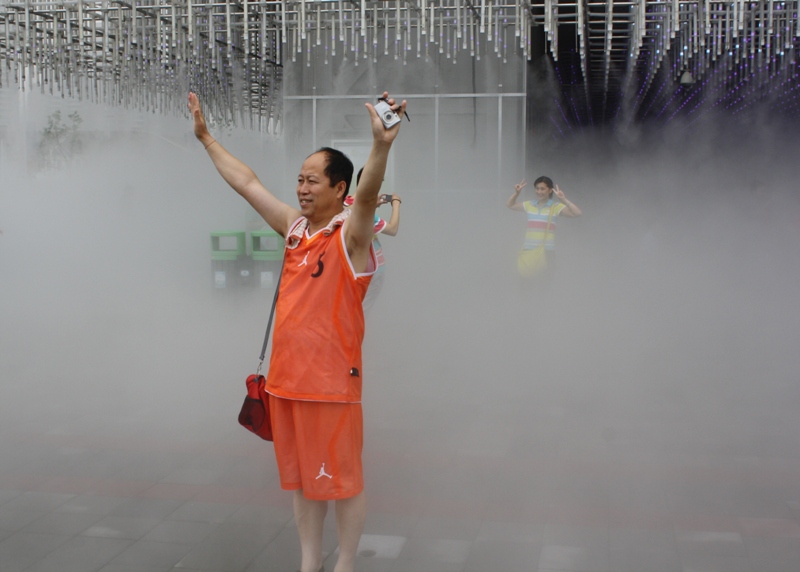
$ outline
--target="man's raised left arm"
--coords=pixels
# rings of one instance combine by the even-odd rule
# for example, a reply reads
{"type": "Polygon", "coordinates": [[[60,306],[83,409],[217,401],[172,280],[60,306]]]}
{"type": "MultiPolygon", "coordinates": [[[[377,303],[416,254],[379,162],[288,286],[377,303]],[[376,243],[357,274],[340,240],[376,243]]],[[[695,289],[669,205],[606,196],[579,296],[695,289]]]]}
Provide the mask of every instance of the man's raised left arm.
{"type": "MultiPolygon", "coordinates": [[[[364,167],[354,198],[351,214],[343,228],[349,256],[356,272],[361,273],[366,271],[369,257],[369,248],[373,238],[374,215],[378,204],[378,195],[384,178],[389,151],[400,129],[400,122],[390,128],[386,128],[371,103],[366,103],[370,118],[373,137],[373,145],[368,159],[364,167]]],[[[384,91],[383,98],[401,118],[405,115],[406,101],[398,104],[384,91]]]]}

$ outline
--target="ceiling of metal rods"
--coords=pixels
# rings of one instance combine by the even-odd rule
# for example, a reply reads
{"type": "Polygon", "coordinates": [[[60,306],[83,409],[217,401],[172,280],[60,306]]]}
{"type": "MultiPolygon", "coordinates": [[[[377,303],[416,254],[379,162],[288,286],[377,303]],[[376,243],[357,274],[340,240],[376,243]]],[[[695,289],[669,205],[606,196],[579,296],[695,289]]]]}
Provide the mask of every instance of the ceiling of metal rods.
{"type": "Polygon", "coordinates": [[[581,86],[583,97],[571,94],[576,122],[603,121],[620,113],[625,104],[635,116],[653,104],[654,83],[665,74],[675,85],[701,82],[729,74],[795,62],[795,49],[800,41],[798,0],[713,1],[709,0],[535,0],[394,0],[170,1],[136,0],[0,1],[0,82],[36,85],[45,91],[160,112],[183,112],[187,90],[196,90],[224,123],[244,125],[271,132],[280,132],[282,117],[282,84],[284,64],[319,65],[345,55],[356,65],[389,57],[406,63],[438,54],[440,58],[491,58],[504,63],[514,54],[527,60],[548,54],[559,72],[566,73],[565,65],[577,67],[570,82],[581,86]]]}
{"type": "Polygon", "coordinates": [[[562,2],[545,0],[532,7],[535,22],[543,21],[549,50],[562,87],[570,83],[574,89],[563,91],[564,116],[574,124],[605,123],[621,117],[637,120],[646,118],[698,114],[709,109],[723,107],[734,113],[764,98],[772,98],[785,106],[798,95],[799,80],[796,53],[800,43],[800,23],[797,1],[757,0],[737,0],[722,2],[703,0],[624,0],[562,2]],[[578,94],[574,86],[580,86],[584,93],[578,94]],[[556,21],[560,32],[554,31],[556,21]]]}

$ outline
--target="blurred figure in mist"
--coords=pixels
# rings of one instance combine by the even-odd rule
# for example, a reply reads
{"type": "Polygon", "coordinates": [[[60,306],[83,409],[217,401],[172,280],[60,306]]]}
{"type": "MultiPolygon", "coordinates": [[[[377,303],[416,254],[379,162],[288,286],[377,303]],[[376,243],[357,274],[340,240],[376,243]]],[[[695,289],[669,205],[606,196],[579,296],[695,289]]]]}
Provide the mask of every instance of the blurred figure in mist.
{"type": "MultiPolygon", "coordinates": [[[[382,246],[378,238],[378,234],[384,234],[390,236],[396,236],[399,229],[401,198],[396,194],[385,194],[378,197],[378,206],[388,203],[391,207],[391,214],[388,222],[382,218],[376,213],[374,217],[374,235],[372,244],[378,263],[378,268],[373,277],[363,303],[364,311],[367,315],[381,291],[385,278],[385,260],[382,250],[382,246]]],[[[345,199],[345,206],[350,207],[353,203],[353,197],[348,195],[345,199]]],[[[363,167],[357,173],[357,186],[360,181],[363,167]]]]}
{"type": "Polygon", "coordinates": [[[526,288],[534,288],[543,292],[549,292],[556,267],[555,244],[555,236],[558,216],[577,217],[582,215],[582,211],[566,197],[564,192],[548,177],[542,176],[534,181],[535,200],[518,201],[520,194],[527,184],[525,179],[514,186],[514,191],[507,201],[506,206],[513,210],[526,212],[527,218],[527,225],[524,245],[518,256],[518,272],[526,288]]]}

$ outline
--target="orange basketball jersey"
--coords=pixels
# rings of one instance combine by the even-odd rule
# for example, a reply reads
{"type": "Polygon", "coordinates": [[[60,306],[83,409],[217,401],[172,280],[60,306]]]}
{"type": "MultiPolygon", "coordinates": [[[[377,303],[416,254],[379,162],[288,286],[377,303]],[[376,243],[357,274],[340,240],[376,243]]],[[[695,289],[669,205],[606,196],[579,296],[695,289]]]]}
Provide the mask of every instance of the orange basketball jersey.
{"type": "Polygon", "coordinates": [[[276,310],[273,343],[267,380],[267,391],[276,396],[290,399],[355,403],[361,401],[362,377],[362,360],[361,349],[364,333],[364,319],[362,303],[376,265],[374,254],[370,248],[370,267],[368,273],[356,274],[347,253],[341,225],[336,227],[328,234],[321,230],[310,237],[305,231],[300,242],[294,249],[285,249],[285,259],[276,310]]]}

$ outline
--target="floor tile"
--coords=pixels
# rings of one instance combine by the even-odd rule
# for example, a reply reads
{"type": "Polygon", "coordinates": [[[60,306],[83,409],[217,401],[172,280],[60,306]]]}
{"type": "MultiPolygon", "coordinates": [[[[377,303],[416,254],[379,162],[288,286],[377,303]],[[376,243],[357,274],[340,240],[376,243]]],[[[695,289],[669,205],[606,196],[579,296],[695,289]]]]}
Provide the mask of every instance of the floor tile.
{"type": "MultiPolygon", "coordinates": [[[[283,572],[287,570],[294,571],[299,568],[301,554],[298,534],[294,526],[288,526],[281,529],[258,554],[246,568],[246,572],[283,572]]],[[[322,555],[326,570],[332,570],[336,559],[334,552],[337,547],[337,543],[334,535],[326,534],[323,538],[322,555]]]]}
{"type": "Polygon", "coordinates": [[[239,509],[239,506],[226,504],[198,502],[187,501],[167,516],[168,520],[188,521],[218,523],[224,522],[239,509]]]}
{"type": "Polygon", "coordinates": [[[18,511],[4,510],[0,507],[0,531],[11,532],[15,532],[20,530],[48,513],[41,511],[32,512],[26,511],[18,511]]]}
{"type": "Polygon", "coordinates": [[[3,540],[0,544],[0,568],[5,572],[16,572],[24,570],[45,557],[70,539],[70,536],[46,534],[30,532],[19,532],[3,540]]]}
{"type": "Polygon", "coordinates": [[[382,512],[370,512],[368,509],[366,519],[364,532],[372,534],[382,534],[409,537],[416,524],[420,517],[415,515],[407,515],[382,512]]]}
{"type": "Polygon", "coordinates": [[[575,546],[549,545],[542,545],[539,561],[539,568],[575,572],[610,572],[609,552],[607,548],[575,546]]]}
{"type": "Polygon", "coordinates": [[[107,538],[117,538],[134,540],[138,540],[159,525],[161,519],[153,518],[134,517],[118,516],[105,516],[82,532],[82,536],[88,537],[107,538]]]}
{"type": "Polygon", "coordinates": [[[2,507],[4,503],[21,495],[23,491],[12,490],[8,489],[0,489],[0,507],[2,507]]]}
{"type": "Polygon", "coordinates": [[[136,517],[157,519],[162,520],[170,515],[183,504],[181,501],[168,500],[162,499],[151,499],[133,498],[117,506],[111,511],[110,516],[125,517],[136,517]]]}
{"type": "Polygon", "coordinates": [[[220,525],[206,522],[176,521],[167,520],[159,523],[142,537],[143,540],[161,542],[199,544],[206,538],[220,525]]]}
{"type": "MultiPolygon", "coordinates": [[[[358,547],[357,554],[359,557],[378,559],[397,559],[407,541],[406,537],[368,534],[362,534],[358,547]]],[[[338,547],[336,553],[338,555],[338,547]]]]}
{"type": "Polygon", "coordinates": [[[608,547],[610,542],[610,529],[606,527],[583,526],[556,524],[547,524],[544,528],[542,541],[543,545],[577,546],[584,547],[608,547]]]}
{"type": "Polygon", "coordinates": [[[791,538],[746,537],[744,541],[747,547],[747,552],[755,570],[759,572],[780,572],[796,570],[800,570],[800,540],[791,538]]]}
{"type": "MultiPolygon", "coordinates": [[[[393,571],[397,561],[393,559],[381,559],[357,556],[355,562],[354,568],[359,572],[391,572],[393,571]]],[[[335,566],[335,560],[331,556],[330,563],[326,565],[326,570],[335,566]]]]}
{"type": "Polygon", "coordinates": [[[423,571],[450,572],[463,572],[466,564],[458,562],[442,562],[438,560],[425,560],[401,559],[392,561],[387,561],[392,563],[391,572],[418,572],[423,571]]]}
{"type": "Polygon", "coordinates": [[[800,539],[800,524],[796,520],[768,518],[739,518],[738,521],[742,528],[744,535],[749,536],[779,538],[789,538],[800,539]]]}
{"type": "Polygon", "coordinates": [[[411,537],[405,544],[399,557],[405,560],[421,560],[446,563],[465,563],[470,553],[471,544],[469,541],[461,540],[439,539],[434,538],[424,539],[411,537]]]}
{"type": "Polygon", "coordinates": [[[725,556],[739,556],[746,557],[747,551],[740,534],[735,532],[699,531],[678,531],[676,534],[676,545],[677,549],[680,554],[689,553],[698,553],[715,554],[725,556]]]}
{"type": "Polygon", "coordinates": [[[167,567],[172,568],[193,548],[193,544],[188,544],[168,542],[159,542],[140,540],[127,548],[112,560],[109,565],[133,566],[167,567]]]}
{"type": "Polygon", "coordinates": [[[53,511],[35,520],[22,529],[27,532],[35,532],[47,534],[63,535],[72,536],[80,534],[103,517],[95,514],[77,514],[53,511]]]}
{"type": "Polygon", "coordinates": [[[684,572],[680,556],[675,550],[647,548],[629,548],[624,550],[611,549],[609,557],[610,567],[611,572],[684,572]]]}
{"type": "Polygon", "coordinates": [[[70,539],[28,568],[25,572],[85,572],[89,570],[97,570],[110,563],[112,559],[124,551],[134,541],[122,539],[100,538],[93,538],[78,536],[70,539]]]}
{"type": "MultiPolygon", "coordinates": [[[[98,572],[171,572],[175,570],[173,566],[158,566],[154,567],[150,566],[108,564],[99,570],[98,572]]],[[[181,571],[184,572],[190,572],[188,571],[181,571]]]]}
{"type": "Polygon", "coordinates": [[[693,553],[681,555],[681,561],[683,565],[683,572],[759,572],[748,558],[743,557],[708,554],[699,554],[693,553]]]}
{"type": "Polygon", "coordinates": [[[675,551],[676,547],[675,534],[673,527],[671,526],[665,528],[652,528],[648,527],[640,528],[609,528],[609,545],[610,549],[620,552],[631,551],[653,551],[657,552],[666,551],[675,551]]]}
{"type": "Polygon", "coordinates": [[[536,543],[525,542],[525,543],[497,541],[475,541],[472,546],[464,568],[465,572],[480,572],[488,570],[535,570],[540,557],[540,545],[536,543]]]}
{"type": "Polygon", "coordinates": [[[49,512],[56,509],[72,499],[75,495],[52,493],[26,492],[9,500],[2,505],[2,510],[15,511],[42,512],[49,512]]]}
{"type": "Polygon", "coordinates": [[[545,525],[541,524],[535,524],[491,521],[484,520],[480,523],[480,527],[474,539],[479,542],[499,542],[530,543],[541,544],[543,536],[545,525]]]}
{"type": "Polygon", "coordinates": [[[414,525],[410,536],[416,538],[429,538],[433,537],[446,539],[463,540],[471,540],[476,536],[481,524],[479,520],[475,518],[464,518],[458,519],[427,516],[421,516],[414,525]]]}
{"type": "Polygon", "coordinates": [[[110,514],[119,506],[126,503],[130,499],[123,497],[114,497],[87,495],[80,495],[74,497],[56,509],[55,512],[62,512],[72,514],[88,514],[105,516],[110,514]]]}
{"type": "Polygon", "coordinates": [[[221,569],[242,570],[255,559],[264,548],[280,531],[281,527],[255,526],[236,524],[226,524],[217,528],[199,544],[194,546],[177,564],[178,568],[221,569]]]}
{"type": "Polygon", "coordinates": [[[227,518],[226,522],[245,524],[279,525],[284,526],[288,524],[293,518],[293,510],[289,507],[269,507],[258,505],[247,504],[237,506],[237,510],[227,518]]]}
{"type": "Polygon", "coordinates": [[[192,485],[158,482],[141,492],[138,496],[139,498],[187,501],[198,495],[203,489],[204,485],[192,485]]]}

